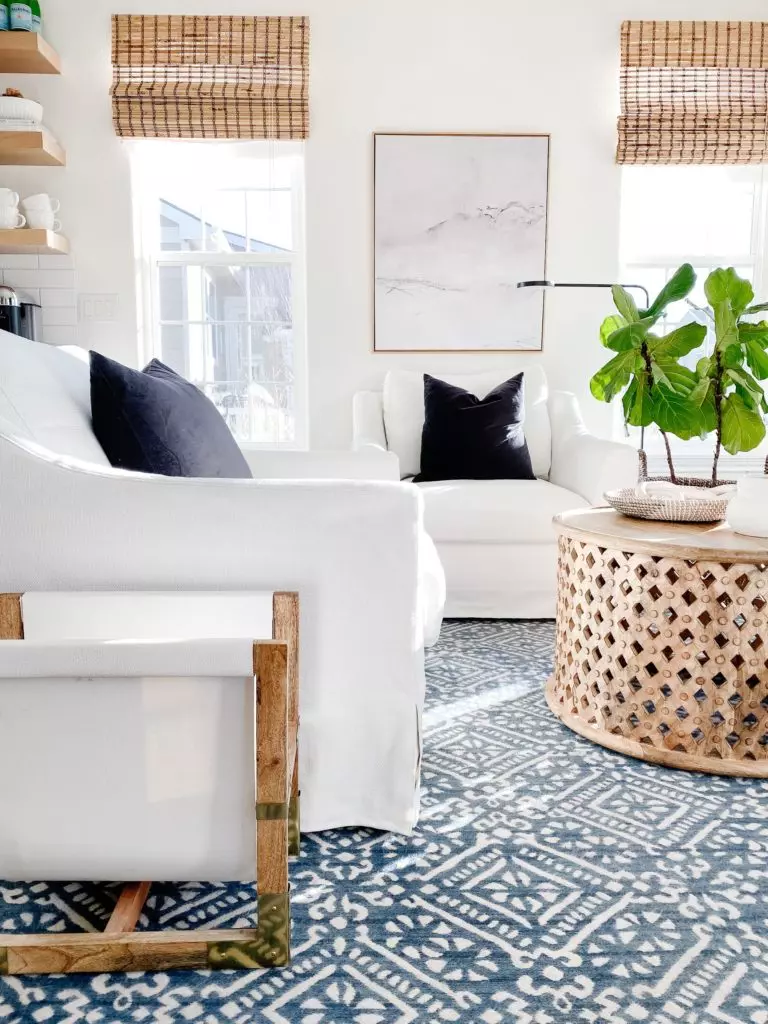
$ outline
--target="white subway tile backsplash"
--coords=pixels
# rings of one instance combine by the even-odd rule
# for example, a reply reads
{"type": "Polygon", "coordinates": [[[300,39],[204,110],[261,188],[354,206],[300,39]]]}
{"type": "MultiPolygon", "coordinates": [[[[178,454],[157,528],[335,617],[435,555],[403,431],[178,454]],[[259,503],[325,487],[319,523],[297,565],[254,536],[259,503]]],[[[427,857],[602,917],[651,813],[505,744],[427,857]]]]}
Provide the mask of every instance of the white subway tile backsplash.
{"type": "Polygon", "coordinates": [[[9,253],[7,254],[0,254],[0,269],[4,270],[7,269],[37,269],[40,257],[35,254],[19,254],[9,253]]]}
{"type": "Polygon", "coordinates": [[[42,312],[42,321],[44,325],[60,326],[69,325],[76,325],[78,320],[78,314],[77,307],[73,306],[56,306],[44,305],[42,312]]]}
{"type": "Polygon", "coordinates": [[[3,271],[6,284],[10,283],[15,287],[28,287],[74,289],[75,283],[75,272],[69,269],[57,270],[46,270],[21,269],[10,271],[3,271]]]}
{"type": "Polygon", "coordinates": [[[43,332],[44,340],[47,344],[60,345],[73,345],[77,343],[77,329],[73,326],[44,326],[43,332]]]}
{"type": "Polygon", "coordinates": [[[78,335],[78,296],[75,287],[75,275],[71,256],[0,254],[0,281],[14,288],[21,302],[34,302],[42,305],[43,340],[50,345],[63,345],[76,344],[78,335]]]}
{"type": "Polygon", "coordinates": [[[39,266],[41,270],[74,269],[73,257],[70,255],[58,255],[42,254],[37,257],[39,261],[39,266]]]}
{"type": "Polygon", "coordinates": [[[43,307],[50,306],[77,306],[77,294],[74,289],[62,288],[53,288],[41,287],[41,300],[43,307]]]}

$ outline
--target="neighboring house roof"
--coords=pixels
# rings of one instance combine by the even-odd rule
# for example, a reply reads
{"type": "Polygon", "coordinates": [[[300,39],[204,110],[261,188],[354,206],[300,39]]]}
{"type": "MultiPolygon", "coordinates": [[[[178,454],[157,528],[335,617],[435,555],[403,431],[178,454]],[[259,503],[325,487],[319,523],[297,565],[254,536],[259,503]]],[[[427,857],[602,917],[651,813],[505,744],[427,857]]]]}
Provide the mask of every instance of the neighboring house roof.
{"type": "Polygon", "coordinates": [[[233,252],[287,252],[285,248],[252,238],[248,239],[243,235],[227,231],[223,231],[216,225],[204,222],[200,218],[168,201],[161,198],[161,220],[166,221],[168,226],[175,225],[179,227],[181,235],[190,238],[201,237],[200,227],[204,228],[206,236],[211,233],[218,233],[222,235],[233,252]]]}

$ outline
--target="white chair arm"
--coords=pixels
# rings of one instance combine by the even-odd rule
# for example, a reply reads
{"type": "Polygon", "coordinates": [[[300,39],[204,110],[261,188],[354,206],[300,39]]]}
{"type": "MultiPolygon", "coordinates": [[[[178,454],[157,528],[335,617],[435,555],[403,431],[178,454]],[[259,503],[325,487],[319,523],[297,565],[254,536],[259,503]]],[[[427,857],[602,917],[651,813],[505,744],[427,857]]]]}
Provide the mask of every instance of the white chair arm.
{"type": "Polygon", "coordinates": [[[302,479],[399,481],[399,465],[396,455],[378,447],[366,445],[357,451],[328,451],[268,450],[244,449],[243,453],[256,480],[295,480],[302,479]]]}
{"type": "Polygon", "coordinates": [[[574,492],[595,505],[603,505],[605,490],[633,486],[638,480],[638,452],[631,444],[601,439],[589,433],[581,418],[576,397],[571,393],[559,391],[550,395],[549,408],[552,431],[552,462],[550,476],[551,482],[574,492]]]}
{"type": "Polygon", "coordinates": [[[358,449],[365,446],[371,446],[387,451],[387,442],[383,414],[383,397],[381,392],[367,391],[356,392],[353,398],[353,448],[358,449]]]}
{"type": "Polygon", "coordinates": [[[416,551],[423,518],[419,490],[402,483],[343,480],[240,480],[164,477],[110,470],[44,454],[23,442],[0,436],[0,537],[2,541],[0,585],[5,591],[100,589],[185,590],[216,589],[296,589],[311,565],[316,573],[340,581],[346,576],[369,596],[378,590],[373,578],[363,583],[367,566],[374,575],[396,576],[416,587],[416,551]]]}
{"type": "Polygon", "coordinates": [[[210,639],[206,640],[132,641],[55,641],[9,640],[0,642],[0,679],[25,678],[193,677],[208,676],[245,678],[253,675],[253,639],[210,639]]]}
{"type": "Polygon", "coordinates": [[[154,477],[74,463],[34,449],[33,445],[0,435],[0,593],[68,591],[296,591],[300,594],[303,815],[308,829],[318,830],[351,823],[409,831],[414,821],[414,789],[418,753],[417,722],[423,698],[425,617],[420,600],[419,562],[423,535],[423,502],[418,488],[398,482],[295,480],[258,481],[154,477]]]}

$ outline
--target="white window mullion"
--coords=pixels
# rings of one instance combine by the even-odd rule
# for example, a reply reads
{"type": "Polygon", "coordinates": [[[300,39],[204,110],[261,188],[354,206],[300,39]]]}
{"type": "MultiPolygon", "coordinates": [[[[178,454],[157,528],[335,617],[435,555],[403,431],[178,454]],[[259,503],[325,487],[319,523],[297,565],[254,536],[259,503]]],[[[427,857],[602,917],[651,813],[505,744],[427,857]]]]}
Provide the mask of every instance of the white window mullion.
{"type": "Polygon", "coordinates": [[[166,344],[171,365],[185,353],[185,367],[175,366],[187,374],[212,397],[243,447],[306,446],[306,338],[303,239],[303,147],[294,143],[161,143],[144,141],[131,146],[142,301],[142,322],[146,325],[143,356],[162,355],[166,344]],[[286,311],[285,278],[290,273],[291,307],[286,311]],[[288,315],[291,322],[279,323],[272,317],[288,315]],[[206,249],[212,236],[217,248],[206,249]],[[293,396],[286,404],[286,388],[293,396]]]}

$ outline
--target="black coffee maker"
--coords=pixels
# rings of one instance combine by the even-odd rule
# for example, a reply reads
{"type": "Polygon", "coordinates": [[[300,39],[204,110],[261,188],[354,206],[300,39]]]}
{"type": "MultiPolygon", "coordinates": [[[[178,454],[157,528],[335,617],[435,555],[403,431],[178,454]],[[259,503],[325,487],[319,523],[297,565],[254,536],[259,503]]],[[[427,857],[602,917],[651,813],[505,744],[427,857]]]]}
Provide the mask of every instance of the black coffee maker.
{"type": "Polygon", "coordinates": [[[0,285],[0,329],[8,331],[33,341],[40,340],[41,336],[41,308],[37,303],[20,302],[14,289],[6,285],[0,285]]]}

